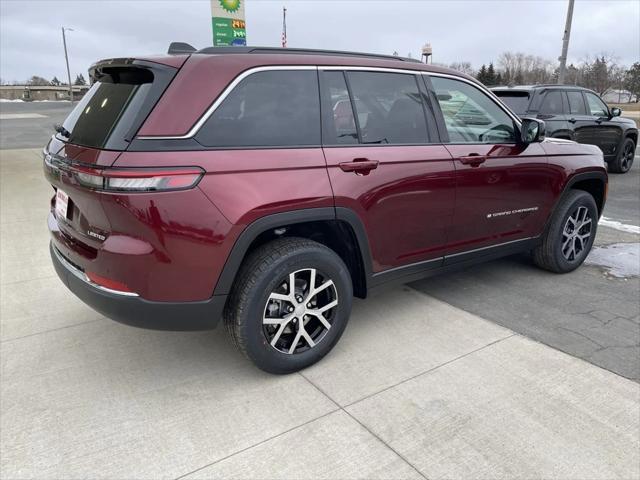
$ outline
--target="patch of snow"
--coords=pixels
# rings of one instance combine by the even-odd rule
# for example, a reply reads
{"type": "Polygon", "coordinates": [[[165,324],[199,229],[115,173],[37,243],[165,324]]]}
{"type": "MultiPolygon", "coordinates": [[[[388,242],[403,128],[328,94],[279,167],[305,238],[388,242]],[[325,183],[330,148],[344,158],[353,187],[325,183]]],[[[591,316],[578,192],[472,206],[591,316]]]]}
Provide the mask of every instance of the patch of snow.
{"type": "Polygon", "coordinates": [[[24,100],[20,99],[8,99],[0,98],[0,103],[17,102],[24,102],[24,100]]]}
{"type": "Polygon", "coordinates": [[[604,267],[609,275],[619,278],[624,278],[640,276],[640,243],[619,243],[610,245],[598,247],[593,247],[585,262],[588,264],[604,267]]]}
{"type": "Polygon", "coordinates": [[[630,233],[640,234],[640,227],[635,225],[625,224],[609,218],[603,216],[599,221],[599,225],[605,226],[611,228],[621,231],[625,232],[630,233]]]}

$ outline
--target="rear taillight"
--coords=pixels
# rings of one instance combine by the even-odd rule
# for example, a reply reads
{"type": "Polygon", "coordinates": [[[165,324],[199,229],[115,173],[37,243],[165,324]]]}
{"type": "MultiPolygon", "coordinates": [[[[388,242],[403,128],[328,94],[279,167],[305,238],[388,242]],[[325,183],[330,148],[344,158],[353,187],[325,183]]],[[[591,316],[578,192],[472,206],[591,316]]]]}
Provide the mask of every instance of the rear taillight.
{"type": "Polygon", "coordinates": [[[171,168],[163,169],[141,168],[133,168],[95,169],[79,167],[74,167],[70,171],[80,185],[97,190],[120,192],[137,192],[164,191],[188,189],[195,187],[204,174],[203,170],[197,167],[171,168]]]}

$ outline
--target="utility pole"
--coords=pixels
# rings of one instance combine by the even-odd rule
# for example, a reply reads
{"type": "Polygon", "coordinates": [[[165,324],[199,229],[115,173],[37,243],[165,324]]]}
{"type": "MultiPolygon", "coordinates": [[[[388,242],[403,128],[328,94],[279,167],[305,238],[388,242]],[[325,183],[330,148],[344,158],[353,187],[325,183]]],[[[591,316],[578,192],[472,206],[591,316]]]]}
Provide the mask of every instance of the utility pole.
{"type": "Polygon", "coordinates": [[[559,58],[560,64],[559,69],[558,84],[564,84],[566,72],[566,65],[567,57],[570,35],[572,20],[574,4],[574,0],[569,0],[569,2],[564,33],[562,51],[561,55],[559,58]]]}
{"type": "Polygon", "coordinates": [[[69,89],[69,97],[71,102],[73,102],[73,95],[71,79],[69,63],[68,56],[65,31],[74,31],[70,28],[65,28],[63,25],[62,30],[62,34],[64,49],[66,65],[68,77],[69,89]]]}
{"type": "Polygon", "coordinates": [[[287,42],[286,21],[286,13],[287,9],[283,5],[283,20],[282,41],[282,48],[286,48],[287,46],[287,42]]]}

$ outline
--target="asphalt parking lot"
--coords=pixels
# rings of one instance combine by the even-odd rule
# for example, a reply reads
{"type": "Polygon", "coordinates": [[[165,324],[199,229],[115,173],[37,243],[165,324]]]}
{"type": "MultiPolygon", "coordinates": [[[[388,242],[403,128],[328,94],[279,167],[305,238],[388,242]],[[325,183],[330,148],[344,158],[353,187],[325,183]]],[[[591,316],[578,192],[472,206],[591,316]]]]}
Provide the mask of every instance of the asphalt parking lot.
{"type": "Polygon", "coordinates": [[[628,175],[612,175],[609,198],[592,262],[563,277],[536,270],[527,256],[516,256],[389,290],[356,305],[344,338],[324,361],[298,374],[276,377],[258,371],[235,351],[222,329],[203,333],[153,332],[126,327],[99,316],[69,293],[58,280],[48,258],[46,216],[52,190],[42,178],[40,150],[52,129],[69,112],[67,103],[0,104],[0,427],[0,478],[7,478],[608,478],[640,478],[640,284],[640,267],[640,156],[628,175]],[[605,263],[621,264],[624,268],[606,268],[605,263]]]}

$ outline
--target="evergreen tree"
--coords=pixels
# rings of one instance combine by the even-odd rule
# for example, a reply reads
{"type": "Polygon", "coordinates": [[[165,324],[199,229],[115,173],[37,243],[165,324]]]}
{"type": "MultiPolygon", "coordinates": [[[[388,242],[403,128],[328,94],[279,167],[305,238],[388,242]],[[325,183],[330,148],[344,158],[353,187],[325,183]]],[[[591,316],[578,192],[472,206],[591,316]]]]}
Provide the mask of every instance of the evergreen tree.
{"type": "Polygon", "coordinates": [[[496,86],[500,86],[504,84],[503,83],[502,76],[500,72],[498,72],[495,78],[496,78],[495,83],[496,86]]]}
{"type": "Polygon", "coordinates": [[[632,66],[626,73],[625,78],[625,88],[631,92],[632,94],[636,96],[636,102],[640,101],[640,62],[635,62],[632,66]]]}
{"type": "Polygon", "coordinates": [[[82,74],[78,74],[80,75],[77,75],[74,85],[87,85],[87,83],[83,75],[82,74]]]}
{"type": "Polygon", "coordinates": [[[486,82],[482,82],[487,85],[492,86],[496,85],[496,75],[493,63],[491,62],[487,70],[486,78],[486,82]]]}
{"type": "Polygon", "coordinates": [[[50,83],[53,86],[60,86],[61,84],[60,80],[55,76],[54,76],[50,83]]]}
{"type": "Polygon", "coordinates": [[[480,69],[476,77],[477,80],[484,84],[486,83],[487,77],[487,67],[483,64],[480,69]]]}

